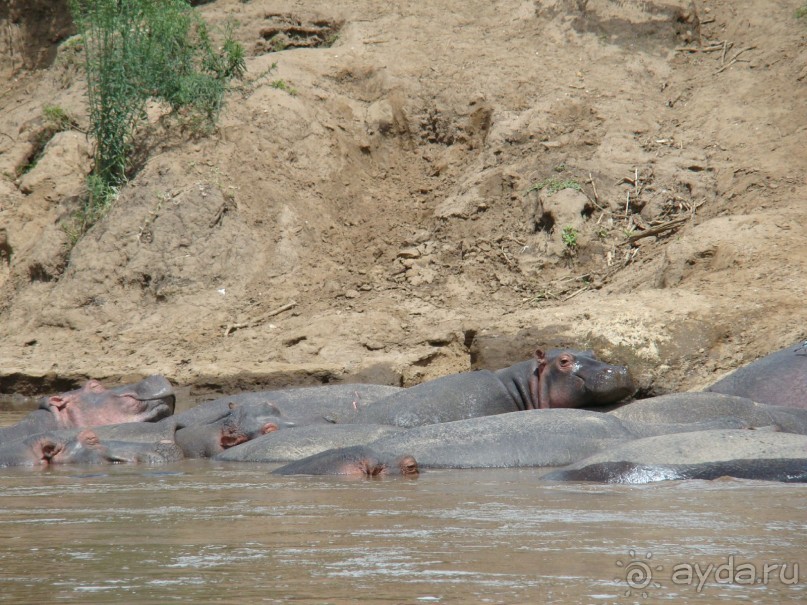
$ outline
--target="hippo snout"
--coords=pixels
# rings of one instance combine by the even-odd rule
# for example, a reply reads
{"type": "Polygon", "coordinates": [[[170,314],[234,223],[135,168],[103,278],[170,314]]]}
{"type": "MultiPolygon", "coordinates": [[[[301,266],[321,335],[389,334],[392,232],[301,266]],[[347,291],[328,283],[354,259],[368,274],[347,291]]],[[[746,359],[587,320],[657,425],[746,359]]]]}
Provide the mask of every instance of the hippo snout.
{"type": "Polygon", "coordinates": [[[613,403],[633,394],[636,390],[632,377],[627,367],[621,366],[609,366],[600,370],[591,380],[587,381],[588,390],[595,396],[595,401],[599,404],[606,404],[613,403]]]}

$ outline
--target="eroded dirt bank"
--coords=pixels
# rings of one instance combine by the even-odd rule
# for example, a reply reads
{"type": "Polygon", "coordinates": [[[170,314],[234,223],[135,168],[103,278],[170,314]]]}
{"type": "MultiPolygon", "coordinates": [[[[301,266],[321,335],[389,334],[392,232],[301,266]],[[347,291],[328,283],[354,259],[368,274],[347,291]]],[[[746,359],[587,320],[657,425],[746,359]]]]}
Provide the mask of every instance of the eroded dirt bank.
{"type": "Polygon", "coordinates": [[[0,393],[56,390],[88,376],[117,381],[159,371],[194,394],[346,380],[406,384],[472,367],[505,366],[528,355],[532,347],[571,344],[595,348],[606,359],[630,364],[645,394],[699,388],[725,372],[807,335],[805,205],[807,24],[794,16],[800,2],[629,0],[389,3],[219,0],[199,8],[217,26],[231,20],[249,55],[247,80],[231,93],[215,133],[199,137],[155,107],[142,134],[143,160],[108,216],[74,245],[64,226],[77,207],[90,160],[80,55],[65,12],[51,6],[24,15],[13,2],[1,14],[4,87],[0,102],[0,393]],[[65,131],[50,133],[42,112],[47,105],[60,105],[76,122],[65,131]]]}

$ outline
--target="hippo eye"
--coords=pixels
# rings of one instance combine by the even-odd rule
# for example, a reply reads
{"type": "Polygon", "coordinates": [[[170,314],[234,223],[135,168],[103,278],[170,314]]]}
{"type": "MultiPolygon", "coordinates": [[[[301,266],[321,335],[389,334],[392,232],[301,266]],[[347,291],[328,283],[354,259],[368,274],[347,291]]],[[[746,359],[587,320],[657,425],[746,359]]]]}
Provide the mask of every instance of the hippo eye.
{"type": "Polygon", "coordinates": [[[569,367],[572,363],[572,359],[570,356],[564,355],[559,358],[559,365],[562,367],[569,367]]]}

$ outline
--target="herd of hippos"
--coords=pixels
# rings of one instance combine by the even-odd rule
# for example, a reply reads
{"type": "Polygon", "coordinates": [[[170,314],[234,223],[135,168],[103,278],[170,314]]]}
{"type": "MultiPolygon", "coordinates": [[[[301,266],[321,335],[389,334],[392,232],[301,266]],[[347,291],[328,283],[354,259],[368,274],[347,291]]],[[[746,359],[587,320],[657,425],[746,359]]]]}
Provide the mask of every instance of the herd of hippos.
{"type": "Polygon", "coordinates": [[[585,481],[637,484],[666,480],[730,477],[789,482],[807,482],[807,341],[778,351],[738,370],[703,391],[665,395],[620,404],[636,391],[627,368],[600,362],[592,351],[537,350],[533,359],[496,371],[477,371],[443,377],[409,388],[364,384],[345,384],[237,394],[204,403],[174,415],[175,397],[171,384],[163,376],[153,375],[135,384],[109,389],[92,379],[79,389],[40,399],[39,408],[15,425],[0,429],[0,466],[44,466],[63,464],[165,463],[188,458],[212,458],[219,461],[287,463],[272,472],[279,474],[323,474],[369,476],[416,476],[422,468],[562,467],[543,476],[548,480],[585,481]]]}

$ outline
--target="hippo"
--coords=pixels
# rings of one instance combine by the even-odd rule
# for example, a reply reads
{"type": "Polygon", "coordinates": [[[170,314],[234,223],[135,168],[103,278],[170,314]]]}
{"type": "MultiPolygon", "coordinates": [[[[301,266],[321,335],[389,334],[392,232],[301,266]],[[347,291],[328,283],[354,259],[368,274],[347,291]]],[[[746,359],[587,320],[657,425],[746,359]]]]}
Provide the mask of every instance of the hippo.
{"type": "MultiPolygon", "coordinates": [[[[389,425],[341,424],[300,427],[290,431],[273,432],[228,449],[215,456],[216,461],[259,462],[285,462],[297,460],[329,449],[368,444],[375,449],[396,454],[412,453],[424,467],[441,468],[471,468],[537,466],[562,466],[611,446],[642,437],[677,432],[724,428],[751,428],[746,420],[728,416],[694,422],[656,423],[636,422],[589,410],[555,409],[524,411],[421,426],[405,429],[389,425]]],[[[758,423],[767,426],[771,421],[765,420],[758,423]]]]}
{"type": "Polygon", "coordinates": [[[313,422],[317,416],[335,422],[342,422],[353,416],[359,408],[390,395],[405,390],[400,387],[368,384],[339,384],[313,387],[298,387],[269,391],[249,392],[232,395],[201,403],[194,407],[175,415],[178,428],[215,422],[228,412],[231,402],[243,407],[270,404],[276,409],[278,416],[290,417],[300,420],[308,417],[306,424],[313,422]]]}
{"type": "Polygon", "coordinates": [[[297,461],[292,462],[273,471],[273,474],[284,475],[339,475],[374,478],[388,476],[418,477],[419,472],[418,466],[414,457],[410,455],[395,456],[378,452],[366,446],[354,446],[345,448],[330,449],[297,461]]]}
{"type": "Polygon", "coordinates": [[[142,440],[124,441],[101,439],[94,429],[84,429],[78,432],[72,431],[51,431],[30,436],[26,438],[0,446],[0,466],[46,466],[68,464],[82,464],[89,465],[131,463],[159,464],[183,459],[182,451],[172,439],[162,439],[155,441],[142,440]]]}
{"type": "Polygon", "coordinates": [[[613,447],[636,438],[635,434],[618,419],[599,412],[573,409],[551,409],[547,410],[530,410],[421,426],[384,436],[367,444],[370,448],[396,455],[413,454],[422,468],[475,468],[557,466],[569,464],[603,449],[613,447]]]}
{"type": "Polygon", "coordinates": [[[538,348],[533,359],[493,372],[485,370],[453,375],[436,379],[395,393],[359,409],[350,422],[356,423],[387,424],[406,428],[534,409],[595,407],[612,404],[632,394],[636,390],[627,368],[608,364],[597,359],[593,351],[551,350],[545,353],[538,348]]]}
{"type": "Polygon", "coordinates": [[[706,391],[741,396],[765,404],[807,409],[807,340],[784,348],[736,370],[705,389],[706,391]]]}
{"type": "Polygon", "coordinates": [[[182,427],[176,433],[176,440],[187,458],[206,458],[214,456],[229,448],[236,446],[261,436],[281,429],[292,428],[309,424],[329,424],[323,417],[311,417],[296,419],[282,417],[276,407],[267,403],[248,405],[239,405],[231,402],[225,415],[216,421],[209,423],[182,427]]]}
{"type": "Polygon", "coordinates": [[[644,437],[718,429],[743,429],[771,427],[771,419],[762,414],[757,418],[746,418],[729,414],[699,417],[695,416],[689,421],[674,417],[646,422],[590,410],[562,409],[530,410],[420,426],[389,434],[366,444],[373,448],[395,454],[412,453],[423,468],[471,468],[564,466],[599,452],[644,437]]]}
{"type": "Polygon", "coordinates": [[[39,433],[68,428],[87,428],[127,422],[155,422],[174,414],[175,397],[172,385],[161,375],[152,375],[137,383],[108,389],[96,380],[90,380],[79,389],[40,399],[40,407],[14,426],[0,428],[0,444],[39,433]]]}
{"type": "Polygon", "coordinates": [[[717,423],[726,423],[732,420],[740,424],[737,428],[756,428],[773,427],[781,431],[807,435],[807,410],[786,408],[758,403],[747,398],[712,392],[690,392],[669,394],[635,401],[607,413],[631,425],[633,431],[641,436],[650,436],[642,427],[651,427],[652,434],[679,432],[670,427],[681,424],[696,424],[701,430],[712,424],[712,428],[732,428],[728,426],[716,427],[717,423]],[[666,427],[660,432],[659,427],[666,427]]]}
{"type": "Polygon", "coordinates": [[[714,479],[726,476],[730,477],[788,482],[807,482],[807,436],[773,431],[743,430],[707,430],[639,439],[601,452],[561,469],[548,473],[542,479],[558,481],[590,481],[608,483],[643,484],[660,481],[686,479],[714,479]]]}
{"type": "Polygon", "coordinates": [[[403,429],[385,425],[376,425],[332,424],[303,426],[286,431],[272,432],[226,450],[215,456],[216,461],[259,462],[288,462],[301,459],[329,449],[340,448],[358,445],[365,445],[383,436],[401,432],[403,429]]]}

